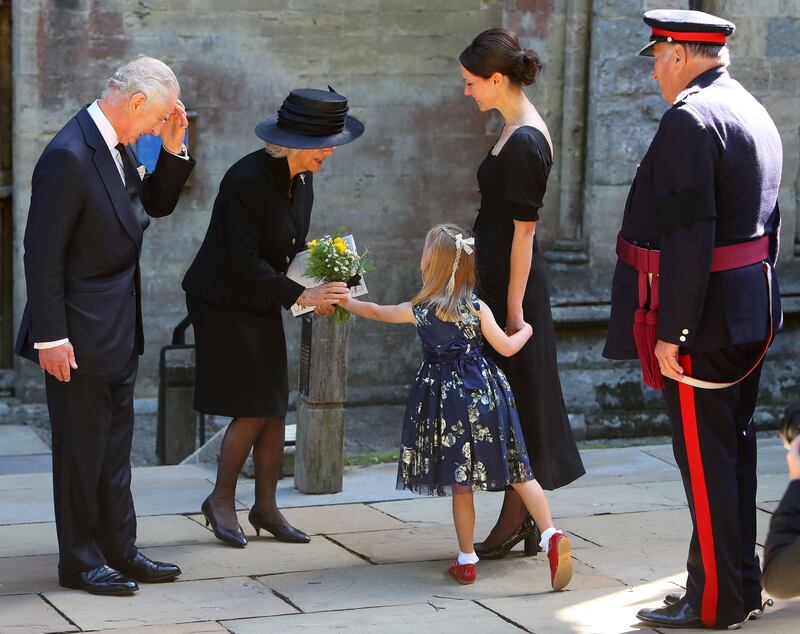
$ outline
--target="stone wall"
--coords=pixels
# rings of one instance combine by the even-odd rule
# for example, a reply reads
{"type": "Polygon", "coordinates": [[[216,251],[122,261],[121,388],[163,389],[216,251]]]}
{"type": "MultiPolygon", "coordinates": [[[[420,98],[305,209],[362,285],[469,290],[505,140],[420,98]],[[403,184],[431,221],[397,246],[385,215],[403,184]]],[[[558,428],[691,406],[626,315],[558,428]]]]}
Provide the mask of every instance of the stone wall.
{"type": "MultiPolygon", "coordinates": [[[[182,84],[182,99],[197,113],[196,172],[173,217],[153,222],[146,236],[143,263],[148,350],[141,364],[138,396],[155,395],[158,350],[185,312],[179,283],[204,234],[219,179],[236,159],[259,146],[252,130],[258,120],[275,109],[292,86],[333,86],[350,98],[354,114],[368,126],[364,138],[337,150],[317,179],[312,235],[345,225],[372,254],[378,269],[368,278],[372,299],[387,303],[406,299],[416,290],[421,240],[431,224],[448,219],[471,225],[478,202],[475,169],[499,132],[499,118],[479,113],[463,93],[456,57],[473,36],[485,28],[503,23],[520,32],[524,44],[537,48],[546,63],[539,82],[529,92],[550,127],[556,158],[537,234],[548,258],[564,391],[574,426],[590,436],[654,432],[665,427],[658,394],[642,389],[636,364],[607,362],[601,359],[616,235],[632,175],[666,107],[651,76],[652,61],[635,55],[649,35],[640,15],[654,7],[688,8],[689,1],[621,0],[264,0],[135,2],[131,0],[35,0],[14,3],[15,136],[14,163],[17,282],[14,299],[17,320],[24,304],[20,253],[32,168],[45,143],[77,109],[100,93],[103,78],[122,62],[142,52],[159,57],[174,68],[182,84]]],[[[798,156],[800,128],[800,0],[705,0],[703,8],[737,22],[731,73],[767,105],[782,133],[786,155],[781,200],[784,222],[780,273],[787,311],[787,331],[774,347],[763,385],[767,417],[799,393],[793,359],[799,351],[800,269],[798,262],[798,156]]],[[[349,389],[352,402],[401,401],[419,358],[413,329],[361,321],[352,330],[349,389]]],[[[17,392],[28,399],[40,397],[38,373],[25,362],[17,392]]],[[[299,324],[286,318],[290,360],[295,373],[299,324]]]]}

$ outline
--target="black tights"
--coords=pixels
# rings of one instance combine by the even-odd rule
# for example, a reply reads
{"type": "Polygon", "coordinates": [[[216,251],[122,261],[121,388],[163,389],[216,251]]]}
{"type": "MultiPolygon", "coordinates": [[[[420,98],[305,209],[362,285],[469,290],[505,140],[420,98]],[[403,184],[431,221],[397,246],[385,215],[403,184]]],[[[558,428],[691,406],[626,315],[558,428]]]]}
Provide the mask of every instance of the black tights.
{"type": "Polygon", "coordinates": [[[252,448],[255,472],[255,508],[268,521],[275,524],[289,525],[276,506],[275,495],[283,456],[285,427],[283,417],[253,418],[240,417],[233,419],[226,430],[219,459],[217,477],[214,489],[209,498],[212,509],[222,525],[229,528],[235,528],[238,522],[235,507],[235,495],[237,479],[244,463],[252,448]]]}
{"type": "Polygon", "coordinates": [[[485,547],[494,547],[504,542],[524,521],[528,514],[528,511],[518,493],[511,487],[507,487],[505,491],[503,505],[499,516],[496,523],[483,543],[485,547]]]}

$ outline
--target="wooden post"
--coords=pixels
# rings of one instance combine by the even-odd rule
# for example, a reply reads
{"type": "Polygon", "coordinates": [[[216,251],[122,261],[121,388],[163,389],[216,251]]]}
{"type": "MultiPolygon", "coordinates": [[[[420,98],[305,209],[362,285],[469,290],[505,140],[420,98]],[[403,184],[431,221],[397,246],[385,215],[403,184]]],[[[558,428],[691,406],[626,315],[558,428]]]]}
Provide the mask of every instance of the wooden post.
{"type": "Polygon", "coordinates": [[[344,437],[349,323],[336,323],[331,317],[306,314],[302,319],[300,378],[297,418],[294,480],[296,489],[304,493],[335,493],[342,490],[344,459],[344,437]]]}

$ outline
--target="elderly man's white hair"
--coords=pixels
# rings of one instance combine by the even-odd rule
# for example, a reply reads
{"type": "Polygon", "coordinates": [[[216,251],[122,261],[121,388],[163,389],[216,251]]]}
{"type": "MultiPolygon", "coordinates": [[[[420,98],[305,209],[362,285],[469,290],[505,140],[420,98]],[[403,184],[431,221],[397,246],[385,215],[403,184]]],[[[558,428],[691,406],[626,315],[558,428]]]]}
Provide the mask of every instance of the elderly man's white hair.
{"type": "Polygon", "coordinates": [[[129,98],[138,93],[144,94],[150,102],[163,103],[173,91],[178,95],[180,94],[180,87],[174,72],[165,64],[157,59],[140,55],[138,58],[121,66],[107,81],[107,85],[102,97],[118,101],[129,98]]]}
{"type": "MultiPolygon", "coordinates": [[[[680,43],[688,50],[690,54],[709,59],[715,60],[719,62],[721,66],[728,67],[730,63],[730,53],[728,47],[724,45],[701,43],[684,43],[680,43]]],[[[665,58],[674,54],[675,42],[671,45],[665,48],[662,54],[665,58]]]]}

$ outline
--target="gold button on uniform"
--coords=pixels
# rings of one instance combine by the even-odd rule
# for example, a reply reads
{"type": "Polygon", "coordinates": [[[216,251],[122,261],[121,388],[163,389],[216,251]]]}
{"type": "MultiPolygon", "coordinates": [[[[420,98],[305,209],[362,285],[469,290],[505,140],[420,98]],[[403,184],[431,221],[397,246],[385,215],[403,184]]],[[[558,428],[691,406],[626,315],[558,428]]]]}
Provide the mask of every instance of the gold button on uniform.
{"type": "Polygon", "coordinates": [[[683,335],[687,335],[689,334],[689,330],[687,329],[683,329],[682,332],[683,335]]]}
{"type": "Polygon", "coordinates": [[[682,335],[679,338],[679,339],[681,342],[685,342],[686,341],[686,337],[682,335]]]}

